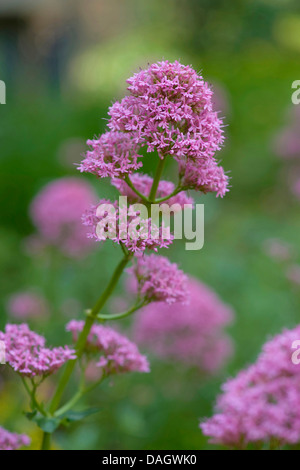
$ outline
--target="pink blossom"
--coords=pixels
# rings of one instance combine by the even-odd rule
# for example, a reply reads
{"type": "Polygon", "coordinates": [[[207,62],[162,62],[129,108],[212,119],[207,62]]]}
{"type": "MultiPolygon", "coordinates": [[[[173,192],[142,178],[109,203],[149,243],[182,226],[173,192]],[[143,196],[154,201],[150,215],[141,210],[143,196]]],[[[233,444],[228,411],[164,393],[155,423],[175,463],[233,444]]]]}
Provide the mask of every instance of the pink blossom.
{"type": "Polygon", "coordinates": [[[96,139],[90,140],[86,143],[92,148],[87,153],[85,158],[79,166],[80,171],[94,174],[101,178],[108,177],[120,177],[138,170],[143,164],[137,160],[142,156],[138,154],[138,145],[133,141],[129,135],[119,132],[107,132],[96,139]]]}
{"type": "Polygon", "coordinates": [[[133,287],[137,290],[138,296],[144,299],[148,302],[165,302],[172,305],[174,302],[188,303],[189,299],[189,294],[187,282],[187,277],[178,267],[175,263],[172,263],[165,257],[152,254],[152,255],[137,258],[135,264],[126,271],[134,276],[137,284],[133,287]]]}
{"type": "Polygon", "coordinates": [[[273,148],[275,153],[280,157],[286,159],[292,159],[300,157],[300,115],[299,106],[293,106],[290,110],[288,114],[287,124],[282,128],[275,137],[273,141],[273,148]]]}
{"type": "Polygon", "coordinates": [[[286,330],[264,345],[263,350],[255,364],[239,373],[237,377],[228,381],[222,388],[223,393],[217,401],[216,414],[211,418],[201,424],[202,432],[211,438],[211,442],[244,449],[250,442],[258,445],[263,442],[273,445],[295,444],[300,441],[300,414],[299,410],[300,390],[300,366],[293,363],[292,358],[294,341],[300,341],[300,325],[292,330],[286,330]]]}
{"type": "Polygon", "coordinates": [[[189,366],[195,366],[205,373],[213,373],[222,366],[230,354],[232,347],[230,340],[225,334],[223,329],[230,321],[232,317],[232,310],[221,301],[215,293],[202,283],[194,279],[188,279],[189,305],[178,303],[168,305],[161,302],[148,305],[137,315],[134,326],[134,336],[139,344],[149,349],[157,355],[166,359],[185,364],[189,366]]]}
{"type": "Polygon", "coordinates": [[[24,320],[34,318],[43,317],[47,315],[49,311],[49,308],[46,299],[39,295],[34,293],[25,291],[13,294],[9,299],[7,305],[7,309],[11,316],[17,319],[22,319],[24,320]]]}
{"type": "Polygon", "coordinates": [[[41,190],[32,203],[30,213],[33,221],[39,232],[40,236],[45,243],[57,247],[65,254],[72,257],[80,257],[92,249],[93,245],[87,237],[87,229],[82,225],[81,218],[84,211],[96,201],[96,197],[93,190],[88,183],[79,179],[71,177],[54,180],[41,190]]]}
{"type": "Polygon", "coordinates": [[[229,177],[225,174],[224,170],[215,160],[193,159],[181,159],[179,167],[183,186],[192,189],[205,193],[211,192],[215,192],[217,196],[223,197],[229,190],[229,177]]]}
{"type": "MultiPolygon", "coordinates": [[[[93,325],[87,341],[86,352],[90,355],[98,355],[96,366],[101,369],[102,369],[106,376],[118,373],[131,372],[149,372],[149,365],[146,357],[140,354],[136,345],[128,340],[127,338],[110,328],[99,325],[93,325]]],[[[67,331],[72,332],[74,342],[76,342],[79,334],[82,330],[85,322],[73,320],[67,325],[67,331]]]]}
{"type": "Polygon", "coordinates": [[[130,96],[125,97],[121,102],[116,102],[110,109],[109,113],[111,117],[109,126],[112,130],[131,133],[136,143],[147,146],[149,152],[157,150],[160,155],[169,155],[179,158],[186,156],[196,158],[211,158],[221,146],[223,142],[222,122],[212,108],[212,97],[213,93],[206,82],[190,66],[184,66],[178,62],[172,63],[165,61],[151,65],[147,70],[143,70],[135,74],[132,78],[128,79],[130,96]]]}
{"type": "Polygon", "coordinates": [[[83,219],[84,225],[91,228],[89,232],[89,237],[99,241],[104,241],[109,239],[118,244],[122,243],[130,252],[137,254],[143,253],[146,249],[157,251],[158,248],[167,248],[172,242],[174,238],[169,229],[162,224],[161,227],[157,227],[150,217],[143,219],[141,214],[135,210],[134,205],[127,208],[119,208],[117,202],[112,203],[110,200],[101,200],[98,205],[85,212],[83,219]],[[101,208],[102,215],[98,215],[101,208]]]}
{"type": "Polygon", "coordinates": [[[10,432],[1,427],[0,428],[0,450],[17,450],[22,447],[31,445],[30,444],[30,439],[27,435],[22,435],[10,432]]]}
{"type": "Polygon", "coordinates": [[[21,375],[32,378],[36,376],[48,376],[56,371],[68,361],[76,358],[74,350],[68,348],[67,346],[50,349],[45,347],[45,338],[31,331],[26,324],[17,325],[11,324],[7,324],[5,328],[5,332],[0,332],[0,340],[4,342],[6,351],[6,362],[17,372],[21,375]]]}
{"type": "MultiPolygon", "coordinates": [[[[139,173],[136,173],[131,176],[131,181],[137,190],[145,196],[148,197],[150,193],[154,179],[147,175],[139,173]]],[[[119,191],[122,196],[126,196],[128,198],[128,202],[132,204],[143,202],[137,195],[127,184],[124,180],[117,178],[113,178],[112,183],[119,191]]],[[[183,191],[164,202],[170,206],[177,204],[184,208],[184,205],[194,205],[194,200],[190,197],[183,191]]],[[[172,182],[166,181],[160,181],[156,195],[156,199],[164,198],[171,194],[175,190],[175,186],[172,182]]]]}

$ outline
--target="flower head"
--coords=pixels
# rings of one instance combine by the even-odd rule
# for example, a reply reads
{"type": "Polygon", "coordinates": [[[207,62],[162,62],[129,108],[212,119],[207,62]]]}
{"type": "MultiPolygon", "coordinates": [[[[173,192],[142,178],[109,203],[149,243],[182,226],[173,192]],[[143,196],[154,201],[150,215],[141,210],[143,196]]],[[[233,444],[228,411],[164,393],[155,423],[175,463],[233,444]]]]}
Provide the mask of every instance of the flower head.
{"type": "Polygon", "coordinates": [[[0,332],[0,340],[4,342],[6,351],[6,362],[17,372],[21,375],[32,378],[39,376],[48,376],[56,371],[68,361],[76,358],[75,351],[66,346],[51,349],[45,348],[45,338],[30,330],[26,324],[17,325],[11,324],[7,324],[5,328],[5,332],[0,332]]]}
{"type": "Polygon", "coordinates": [[[148,348],[160,357],[195,367],[206,373],[213,373],[223,365],[232,350],[231,342],[224,332],[223,327],[229,323],[232,317],[232,310],[220,300],[216,294],[203,284],[193,279],[189,279],[188,284],[189,297],[190,301],[188,305],[183,305],[179,302],[168,305],[162,302],[148,305],[136,316],[134,327],[134,336],[139,344],[148,348]]]}
{"type": "Polygon", "coordinates": [[[229,178],[225,173],[223,167],[219,166],[215,160],[191,159],[182,159],[179,164],[181,179],[182,177],[182,185],[185,187],[206,193],[211,192],[215,192],[217,196],[223,197],[229,190],[229,178]]]}
{"type": "Polygon", "coordinates": [[[213,93],[206,82],[190,66],[184,66],[178,62],[163,61],[152,65],[146,70],[140,71],[128,80],[130,96],[125,97],[121,102],[116,102],[109,110],[110,117],[109,126],[112,130],[124,132],[131,134],[136,142],[142,145],[147,145],[148,151],[152,152],[156,149],[161,156],[168,155],[181,158],[182,156],[211,158],[219,150],[223,142],[222,122],[218,117],[217,113],[213,111],[212,98],[213,93]]]}
{"type": "Polygon", "coordinates": [[[62,252],[68,256],[75,257],[79,257],[92,249],[93,245],[87,237],[87,229],[82,225],[81,218],[84,211],[93,204],[96,200],[95,194],[90,185],[81,179],[66,177],[54,181],[50,183],[44,188],[41,191],[32,202],[30,212],[32,219],[39,232],[41,238],[47,244],[55,246],[62,252]]]}
{"type": "Polygon", "coordinates": [[[31,445],[30,444],[30,439],[27,435],[22,435],[10,432],[1,427],[0,428],[0,450],[17,450],[22,447],[31,445]]]}
{"type": "Polygon", "coordinates": [[[137,160],[142,156],[138,154],[138,145],[132,140],[130,136],[120,132],[106,132],[97,139],[91,140],[87,142],[91,149],[87,153],[85,158],[79,166],[80,171],[94,174],[99,177],[120,177],[138,170],[143,164],[137,160]]]}
{"type": "MultiPolygon", "coordinates": [[[[110,375],[118,373],[131,372],[149,372],[149,365],[146,357],[140,354],[136,345],[119,333],[110,328],[99,325],[93,325],[86,344],[86,353],[93,356],[98,356],[96,366],[100,368],[106,375],[110,375]]],[[[78,337],[84,326],[84,322],[72,320],[67,326],[67,331],[72,332],[74,341],[77,341],[78,337]]]]}
{"type": "Polygon", "coordinates": [[[102,200],[99,204],[86,211],[83,217],[83,224],[90,228],[89,237],[99,241],[104,241],[109,239],[116,243],[124,245],[131,253],[139,254],[143,252],[147,249],[157,251],[158,248],[168,247],[172,242],[174,238],[169,229],[162,224],[159,228],[147,215],[143,218],[142,214],[133,205],[128,207],[119,207],[117,202],[112,203],[110,200],[102,200]]]}
{"type": "Polygon", "coordinates": [[[201,424],[202,431],[206,435],[211,437],[211,442],[234,447],[246,447],[248,443],[275,442],[279,445],[288,444],[294,444],[300,442],[300,414],[298,405],[300,398],[300,370],[299,365],[295,365],[292,360],[293,346],[294,341],[299,341],[300,335],[300,326],[292,330],[287,330],[264,345],[263,350],[256,363],[244,371],[240,372],[237,377],[229,381],[223,385],[223,392],[217,402],[217,410],[214,416],[201,424]]]}
{"type": "Polygon", "coordinates": [[[147,302],[165,302],[169,304],[177,302],[187,303],[189,299],[187,281],[187,276],[179,269],[175,263],[171,263],[168,259],[162,256],[152,255],[137,258],[136,263],[126,271],[134,275],[136,282],[134,289],[136,288],[138,295],[147,302]]]}

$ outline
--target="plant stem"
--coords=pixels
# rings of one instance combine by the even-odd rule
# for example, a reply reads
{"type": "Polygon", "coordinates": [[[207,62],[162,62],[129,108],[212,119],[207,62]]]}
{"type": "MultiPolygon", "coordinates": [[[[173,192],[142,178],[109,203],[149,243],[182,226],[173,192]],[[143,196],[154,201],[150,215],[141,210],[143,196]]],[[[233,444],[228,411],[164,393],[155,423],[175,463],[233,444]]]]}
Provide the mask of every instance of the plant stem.
{"type": "Polygon", "coordinates": [[[128,175],[127,177],[126,175],[125,180],[125,181],[130,188],[138,195],[140,199],[146,203],[149,203],[149,199],[146,197],[139,191],[137,189],[133,184],[128,175]]]}
{"type": "Polygon", "coordinates": [[[87,317],[84,327],[79,337],[76,345],[77,357],[74,361],[69,361],[59,382],[58,387],[50,405],[49,413],[53,414],[56,410],[60,403],[62,396],[76,365],[77,360],[81,358],[85,348],[86,342],[92,327],[97,318],[98,313],[99,313],[112,293],[128,262],[131,259],[132,255],[128,253],[121,261],[117,267],[108,285],[87,317]]]}
{"type": "Polygon", "coordinates": [[[128,311],[116,314],[102,315],[101,314],[97,316],[98,321],[99,320],[108,321],[113,320],[117,320],[125,318],[129,316],[133,313],[141,308],[146,305],[146,302],[144,301],[137,305],[135,305],[130,309],[128,311]]]}
{"type": "Polygon", "coordinates": [[[159,161],[153,182],[149,197],[149,201],[152,203],[154,203],[159,183],[162,175],[166,160],[165,157],[161,158],[159,156],[159,161]]]}
{"type": "Polygon", "coordinates": [[[51,434],[49,433],[44,432],[43,436],[42,447],[41,445],[41,450],[50,450],[51,448],[51,434]]]}
{"type": "Polygon", "coordinates": [[[158,199],[154,200],[156,201],[154,202],[158,204],[168,200],[179,193],[183,190],[181,186],[178,186],[172,193],[165,197],[158,199]]]}

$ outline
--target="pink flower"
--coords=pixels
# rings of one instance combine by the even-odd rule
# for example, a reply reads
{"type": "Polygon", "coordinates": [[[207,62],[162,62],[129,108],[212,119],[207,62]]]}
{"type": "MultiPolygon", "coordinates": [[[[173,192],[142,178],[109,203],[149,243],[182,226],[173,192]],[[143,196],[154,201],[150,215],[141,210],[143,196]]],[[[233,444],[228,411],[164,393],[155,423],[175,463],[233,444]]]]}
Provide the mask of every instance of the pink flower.
{"type": "MultiPolygon", "coordinates": [[[[154,179],[147,175],[139,173],[136,173],[131,176],[131,181],[137,190],[145,196],[148,197],[150,193],[154,179]]],[[[119,191],[122,196],[126,196],[128,198],[128,202],[132,204],[143,202],[137,195],[127,184],[124,180],[117,178],[113,178],[112,183],[119,191]]],[[[184,208],[184,206],[189,204],[193,206],[194,202],[193,198],[187,196],[186,192],[182,192],[177,194],[164,202],[170,206],[177,204],[184,208]]],[[[171,194],[175,190],[175,186],[172,182],[164,181],[160,181],[156,195],[156,199],[164,198],[171,194]]]]}
{"type": "Polygon", "coordinates": [[[68,348],[67,346],[50,349],[45,347],[45,338],[31,331],[26,324],[17,325],[11,324],[7,324],[5,328],[5,332],[0,332],[0,340],[4,342],[6,353],[6,362],[17,372],[21,375],[32,378],[36,376],[48,376],[56,371],[68,361],[76,358],[74,350],[68,348]]]}
{"type": "Polygon", "coordinates": [[[293,192],[295,196],[299,199],[300,199],[300,179],[298,179],[294,182],[293,187],[293,192]]]}
{"type": "Polygon", "coordinates": [[[175,263],[171,263],[168,259],[162,256],[158,256],[154,254],[137,258],[135,264],[126,271],[135,276],[136,284],[133,288],[137,290],[138,296],[148,302],[165,302],[172,305],[174,302],[188,303],[189,295],[186,275],[179,269],[175,263]]]}
{"type": "MultiPolygon", "coordinates": [[[[146,357],[140,354],[136,345],[120,334],[112,329],[101,325],[93,325],[87,341],[86,349],[86,353],[90,355],[98,355],[96,366],[100,368],[106,375],[110,375],[118,373],[131,372],[149,372],[149,365],[146,357]]],[[[67,331],[72,332],[74,342],[76,342],[79,334],[82,330],[85,322],[72,320],[67,326],[67,331]]]]}
{"type": "Polygon", "coordinates": [[[93,245],[87,237],[87,229],[82,225],[81,218],[84,211],[93,204],[96,200],[95,194],[89,184],[80,179],[67,177],[53,181],[43,188],[34,200],[31,206],[30,213],[33,221],[39,232],[40,236],[45,243],[57,247],[66,255],[72,257],[80,257],[92,249],[93,245]]]}
{"type": "Polygon", "coordinates": [[[177,302],[171,305],[167,305],[161,302],[148,305],[137,315],[134,326],[134,336],[139,344],[148,348],[157,355],[166,359],[185,364],[189,366],[194,366],[207,373],[213,373],[222,366],[230,354],[232,349],[231,342],[222,329],[228,324],[232,317],[232,311],[227,305],[223,304],[216,294],[203,284],[191,278],[188,283],[189,306],[177,302]]]}
{"type": "Polygon", "coordinates": [[[7,309],[11,316],[17,319],[22,319],[24,320],[34,318],[43,317],[47,315],[49,311],[49,308],[46,299],[39,295],[34,293],[25,291],[13,294],[9,299],[7,305],[7,309]]]}
{"type": "Polygon", "coordinates": [[[181,65],[178,61],[172,63],[165,61],[151,65],[147,70],[141,71],[128,80],[130,96],[124,98],[120,103],[116,102],[110,109],[111,119],[108,126],[113,130],[131,134],[136,142],[147,147],[149,152],[157,150],[160,155],[169,155],[179,158],[186,156],[196,158],[212,158],[223,142],[222,122],[212,108],[212,92],[206,82],[191,67],[181,65]]]}
{"type": "Polygon", "coordinates": [[[293,106],[288,114],[288,120],[286,125],[278,133],[275,137],[273,141],[273,148],[275,153],[280,157],[286,159],[300,158],[300,115],[299,106],[293,106]]]}
{"type": "Polygon", "coordinates": [[[138,155],[138,146],[130,137],[130,136],[120,132],[107,132],[98,138],[99,139],[90,140],[86,143],[92,148],[87,153],[85,158],[79,166],[80,171],[94,174],[101,178],[108,177],[121,177],[139,169],[143,164],[137,160],[143,155],[138,155]]]}
{"type": "Polygon", "coordinates": [[[98,241],[104,241],[109,239],[118,244],[122,243],[130,252],[137,254],[143,253],[146,249],[157,251],[158,248],[167,248],[172,242],[174,238],[170,232],[169,228],[164,226],[158,227],[148,218],[143,219],[140,213],[135,211],[134,205],[127,208],[119,208],[117,202],[112,203],[110,200],[101,200],[98,205],[85,212],[83,219],[84,225],[91,228],[88,236],[98,241]],[[101,214],[98,210],[101,209],[101,214]]]}
{"type": "Polygon", "coordinates": [[[12,433],[8,431],[1,427],[0,428],[0,450],[17,450],[22,447],[25,446],[29,446],[31,441],[29,437],[25,435],[21,435],[14,433],[12,433]]]}
{"type": "Polygon", "coordinates": [[[194,159],[182,159],[179,166],[182,180],[182,185],[187,188],[193,189],[204,193],[215,192],[217,196],[223,197],[229,190],[229,177],[225,174],[224,169],[214,160],[194,159]]]}
{"type": "Polygon", "coordinates": [[[223,392],[217,402],[216,414],[211,418],[201,424],[202,431],[206,435],[211,437],[211,442],[239,448],[244,448],[250,443],[260,444],[262,442],[280,445],[295,444],[300,441],[300,413],[299,409],[300,391],[300,366],[293,363],[292,358],[294,341],[300,341],[300,325],[292,330],[286,330],[264,345],[263,350],[255,364],[239,374],[236,378],[228,381],[222,388],[223,392]]]}

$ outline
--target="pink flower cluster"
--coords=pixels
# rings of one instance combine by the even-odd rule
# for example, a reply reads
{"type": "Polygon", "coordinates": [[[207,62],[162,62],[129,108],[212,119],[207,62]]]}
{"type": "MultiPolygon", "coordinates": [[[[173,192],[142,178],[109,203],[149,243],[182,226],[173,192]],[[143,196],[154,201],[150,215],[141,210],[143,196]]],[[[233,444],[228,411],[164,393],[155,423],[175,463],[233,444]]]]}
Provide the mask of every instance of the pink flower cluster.
{"type": "Polygon", "coordinates": [[[170,232],[169,228],[163,226],[157,227],[150,217],[143,219],[141,213],[135,210],[134,206],[119,208],[118,203],[107,200],[101,200],[97,206],[93,206],[83,214],[83,224],[91,229],[88,236],[98,241],[106,241],[109,237],[114,243],[123,244],[131,253],[139,254],[143,252],[147,249],[157,251],[158,248],[167,248],[172,242],[174,237],[170,232]]]}
{"type": "Polygon", "coordinates": [[[21,435],[14,433],[12,433],[8,431],[1,427],[0,428],[0,450],[4,450],[8,451],[17,450],[25,446],[29,446],[31,441],[29,437],[25,435],[21,435]]]}
{"type": "Polygon", "coordinates": [[[162,155],[171,155],[177,157],[210,158],[218,150],[223,142],[222,122],[212,108],[212,92],[206,82],[190,66],[184,66],[177,62],[164,61],[150,66],[147,70],[143,70],[135,74],[132,78],[128,79],[130,96],[125,97],[120,103],[116,102],[110,109],[109,113],[111,117],[109,126],[112,130],[133,133],[135,137],[135,141],[142,145],[147,145],[149,152],[156,150],[162,155]]]}
{"type": "MultiPolygon", "coordinates": [[[[153,182],[153,178],[145,174],[136,173],[131,176],[131,181],[136,189],[142,194],[147,197],[149,197],[153,182]]],[[[112,183],[119,191],[122,196],[126,196],[128,198],[128,202],[132,204],[142,202],[141,198],[130,188],[124,180],[116,178],[112,178],[112,183]]],[[[194,205],[194,200],[190,197],[183,191],[167,200],[164,202],[170,206],[177,204],[182,208],[184,208],[184,205],[194,205]]],[[[157,199],[164,198],[173,193],[175,189],[175,185],[171,182],[167,181],[160,181],[158,187],[157,193],[156,195],[157,199]]]]}
{"type": "Polygon", "coordinates": [[[232,311],[227,305],[223,304],[216,294],[203,284],[191,278],[188,283],[189,297],[190,301],[187,306],[177,302],[171,305],[160,303],[151,304],[143,308],[137,317],[134,326],[134,336],[137,342],[161,357],[195,367],[206,373],[213,373],[221,367],[231,353],[232,347],[230,340],[225,334],[223,329],[230,321],[232,317],[232,311]]]}
{"type": "Polygon", "coordinates": [[[294,329],[285,331],[264,345],[263,350],[256,363],[240,373],[236,377],[223,385],[223,393],[219,398],[217,404],[217,411],[214,416],[201,424],[202,431],[206,435],[211,437],[211,442],[237,448],[245,448],[250,443],[267,443],[273,446],[281,446],[285,444],[295,444],[300,442],[300,412],[299,408],[300,394],[300,366],[294,364],[292,360],[294,341],[300,341],[300,325],[294,329]]]}
{"type": "Polygon", "coordinates": [[[74,257],[80,257],[92,249],[93,245],[87,237],[87,231],[81,222],[81,217],[83,212],[96,201],[96,197],[92,189],[89,184],[79,179],[71,177],[67,177],[53,181],[40,191],[32,203],[30,211],[31,216],[40,236],[46,245],[51,245],[56,247],[67,256],[74,257]]]}
{"type": "Polygon", "coordinates": [[[4,342],[6,351],[6,361],[15,371],[21,375],[32,378],[39,376],[48,376],[56,371],[68,361],[76,358],[75,351],[66,346],[51,349],[45,348],[45,338],[31,331],[26,324],[17,325],[11,324],[7,324],[5,328],[5,332],[0,332],[0,340],[4,342]]]}
{"type": "Polygon", "coordinates": [[[17,319],[33,319],[43,317],[48,314],[49,308],[46,299],[39,295],[34,293],[25,291],[26,292],[22,292],[16,293],[9,298],[7,305],[7,309],[11,316],[17,319]]]}
{"type": "Polygon", "coordinates": [[[91,150],[87,152],[86,156],[79,166],[80,171],[94,174],[100,177],[121,177],[139,169],[142,165],[142,163],[138,161],[138,158],[143,156],[137,153],[139,148],[135,142],[127,135],[121,132],[107,132],[97,139],[88,141],[87,143],[91,148],[91,150]]]}
{"type": "MultiPolygon", "coordinates": [[[[128,340],[127,338],[110,328],[99,325],[93,325],[86,344],[86,353],[93,354],[100,354],[99,360],[97,362],[96,366],[102,369],[106,376],[118,373],[133,372],[149,372],[149,365],[146,357],[140,354],[136,345],[128,340]]],[[[67,331],[72,332],[74,342],[76,342],[84,326],[84,322],[73,320],[67,325],[67,331]]]]}
{"type": "Polygon", "coordinates": [[[213,156],[221,147],[224,141],[222,121],[213,109],[213,93],[206,82],[189,66],[184,66],[178,62],[163,61],[152,65],[147,69],[137,73],[127,81],[129,94],[120,102],[115,102],[109,111],[110,119],[108,123],[110,130],[98,139],[87,141],[91,148],[79,168],[82,171],[93,173],[100,177],[124,178],[143,166],[139,160],[141,147],[146,147],[148,152],[157,151],[161,159],[171,155],[179,164],[181,184],[182,189],[193,189],[205,192],[216,192],[218,196],[224,196],[228,189],[228,178],[213,156]]]}
{"type": "Polygon", "coordinates": [[[148,302],[165,302],[168,304],[172,304],[176,302],[188,303],[189,297],[187,277],[177,266],[175,263],[171,263],[168,259],[162,256],[157,256],[152,254],[152,255],[137,258],[135,264],[127,270],[127,272],[134,275],[134,285],[132,284],[132,290],[137,291],[138,296],[148,302]]]}
{"type": "Polygon", "coordinates": [[[196,160],[188,159],[185,161],[180,161],[179,168],[180,175],[183,187],[184,187],[200,191],[204,193],[215,192],[217,196],[223,197],[229,190],[229,178],[225,173],[223,168],[213,159],[204,160],[202,159],[196,160]]]}

